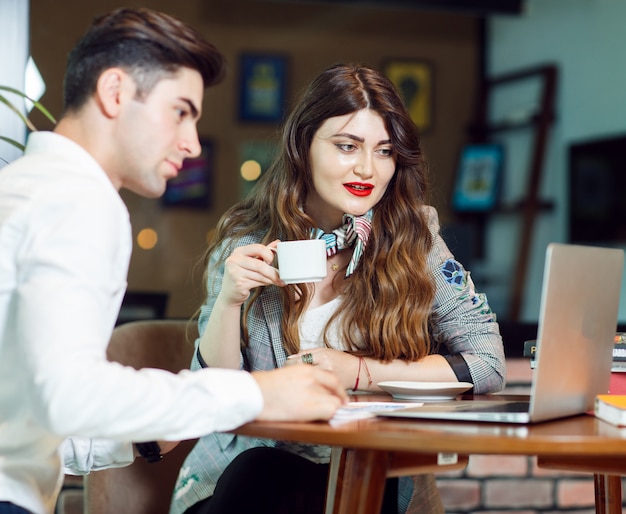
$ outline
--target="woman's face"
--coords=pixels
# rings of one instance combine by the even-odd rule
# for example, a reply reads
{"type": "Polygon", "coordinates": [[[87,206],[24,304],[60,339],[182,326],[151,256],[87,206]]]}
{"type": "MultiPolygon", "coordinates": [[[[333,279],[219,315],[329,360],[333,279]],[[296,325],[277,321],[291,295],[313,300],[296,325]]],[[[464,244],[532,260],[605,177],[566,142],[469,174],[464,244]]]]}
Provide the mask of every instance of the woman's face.
{"type": "Polygon", "coordinates": [[[343,214],[362,215],[379,202],[395,172],[395,155],[383,119],[376,111],[363,109],[350,114],[327,119],[314,134],[310,149],[310,164],[314,189],[307,198],[305,210],[323,230],[329,231],[340,225],[343,214]]]}

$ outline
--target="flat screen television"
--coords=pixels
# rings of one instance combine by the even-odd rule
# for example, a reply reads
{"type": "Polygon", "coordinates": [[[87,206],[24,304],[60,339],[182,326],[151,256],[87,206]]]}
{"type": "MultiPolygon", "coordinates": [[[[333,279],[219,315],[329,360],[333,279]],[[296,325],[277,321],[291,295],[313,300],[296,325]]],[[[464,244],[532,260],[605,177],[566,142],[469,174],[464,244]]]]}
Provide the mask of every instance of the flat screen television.
{"type": "Polygon", "coordinates": [[[626,244],[626,134],[572,143],[569,148],[569,242],[580,244],[626,244]]]}

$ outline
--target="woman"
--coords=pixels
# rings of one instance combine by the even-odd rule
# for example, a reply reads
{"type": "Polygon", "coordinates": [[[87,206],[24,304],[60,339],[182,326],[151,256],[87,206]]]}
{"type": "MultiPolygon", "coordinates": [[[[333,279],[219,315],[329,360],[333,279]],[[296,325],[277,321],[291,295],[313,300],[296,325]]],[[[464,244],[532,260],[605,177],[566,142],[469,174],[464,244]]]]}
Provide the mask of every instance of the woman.
{"type": "MultiPolygon", "coordinates": [[[[498,326],[484,296],[476,293],[468,273],[456,262],[441,238],[436,211],[427,205],[427,174],[417,131],[391,82],[376,70],[360,66],[334,65],[313,80],[285,124],[280,155],[260,180],[252,194],[229,210],[220,221],[208,253],[207,300],[201,309],[194,369],[206,366],[267,370],[302,360],[333,371],[348,390],[379,391],[376,383],[387,380],[470,381],[476,394],[499,391],[504,383],[504,353],[498,326]],[[273,265],[276,241],[317,237],[327,240],[327,278],[315,284],[284,285],[273,265]]],[[[217,505],[233,486],[250,498],[268,489],[286,501],[301,501],[304,494],[308,512],[322,512],[329,449],[220,434],[202,438],[182,467],[172,505],[172,514],[221,512],[217,505]],[[278,495],[270,483],[288,479],[293,481],[278,495]],[[250,494],[248,484],[264,485],[250,494]],[[216,491],[215,482],[228,467],[216,491]]],[[[404,512],[412,494],[422,513],[442,510],[432,475],[414,478],[401,480],[398,500],[390,482],[384,512],[404,512]]],[[[306,512],[293,503],[280,507],[286,512],[306,512]]]]}

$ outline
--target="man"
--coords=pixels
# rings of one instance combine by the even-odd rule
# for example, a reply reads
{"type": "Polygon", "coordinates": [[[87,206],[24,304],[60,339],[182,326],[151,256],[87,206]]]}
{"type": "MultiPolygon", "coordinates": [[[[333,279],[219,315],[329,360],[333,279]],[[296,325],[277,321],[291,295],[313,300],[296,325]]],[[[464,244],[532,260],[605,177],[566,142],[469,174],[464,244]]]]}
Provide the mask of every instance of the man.
{"type": "Polygon", "coordinates": [[[64,110],[54,132],[31,134],[24,156],[0,172],[0,513],[52,514],[61,481],[60,444],[68,436],[126,441],[179,440],[197,437],[212,431],[230,429],[255,418],[282,420],[328,419],[345,400],[345,393],[332,374],[307,365],[261,373],[214,369],[176,375],[150,369],[140,372],[106,361],[105,352],[124,292],[132,241],[128,212],[118,193],[122,187],[151,198],[163,194],[167,180],[176,176],[185,158],[200,154],[196,125],[200,115],[204,89],[220,80],[224,67],[222,55],[193,29],[168,15],[145,9],[121,9],[97,19],[69,56],[65,82],[64,110]]]}

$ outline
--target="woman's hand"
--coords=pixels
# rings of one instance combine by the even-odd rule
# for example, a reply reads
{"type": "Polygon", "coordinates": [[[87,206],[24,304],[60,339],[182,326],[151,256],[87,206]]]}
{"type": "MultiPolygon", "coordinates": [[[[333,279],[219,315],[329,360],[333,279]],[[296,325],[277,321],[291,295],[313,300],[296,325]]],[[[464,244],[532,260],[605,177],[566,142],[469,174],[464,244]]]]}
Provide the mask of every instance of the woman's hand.
{"type": "Polygon", "coordinates": [[[285,285],[280,279],[276,268],[271,265],[274,259],[274,251],[278,241],[274,241],[268,245],[252,244],[236,248],[225,261],[225,268],[220,291],[214,303],[210,317],[200,341],[200,354],[208,366],[235,369],[239,369],[240,357],[241,327],[241,306],[249,297],[252,289],[261,286],[274,284],[280,286],[285,285]]]}
{"type": "Polygon", "coordinates": [[[310,360],[313,365],[333,372],[347,389],[357,389],[362,391],[381,392],[377,384],[386,380],[407,381],[456,382],[458,379],[447,360],[442,355],[432,354],[414,362],[398,359],[388,362],[384,362],[365,356],[359,364],[359,357],[342,351],[325,348],[307,349],[288,357],[287,364],[301,363],[310,360]],[[311,354],[310,358],[305,355],[311,354]]]}
{"type": "Polygon", "coordinates": [[[305,350],[289,356],[287,360],[287,366],[304,362],[303,357],[307,354],[311,354],[311,364],[324,370],[330,371],[336,375],[345,389],[351,389],[355,384],[356,378],[358,373],[359,359],[355,356],[340,350],[325,348],[313,348],[315,349],[305,350]]]}
{"type": "Polygon", "coordinates": [[[225,304],[232,306],[240,306],[247,300],[252,289],[261,286],[273,285],[282,286],[286,285],[280,279],[277,269],[272,266],[275,254],[275,250],[278,240],[267,245],[255,244],[237,247],[225,261],[225,271],[221,291],[219,297],[225,304]]]}

